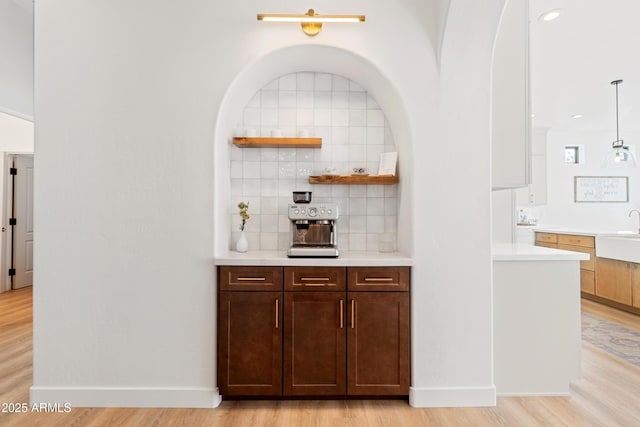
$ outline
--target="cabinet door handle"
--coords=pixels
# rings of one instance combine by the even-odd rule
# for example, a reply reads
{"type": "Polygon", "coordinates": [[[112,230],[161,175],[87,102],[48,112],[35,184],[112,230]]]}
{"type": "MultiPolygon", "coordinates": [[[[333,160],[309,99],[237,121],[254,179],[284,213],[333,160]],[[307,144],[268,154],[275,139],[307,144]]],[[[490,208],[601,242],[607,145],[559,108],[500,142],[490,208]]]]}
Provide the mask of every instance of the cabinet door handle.
{"type": "Polygon", "coordinates": [[[279,327],[279,299],[276,299],[275,302],[275,328],[278,329],[279,327]]]}
{"type": "Polygon", "coordinates": [[[340,312],[339,317],[340,315],[340,322],[339,320],[340,325],[340,329],[343,329],[344,325],[343,326],[344,310],[344,300],[340,299],[339,304],[340,308],[340,312]]]}
{"type": "Polygon", "coordinates": [[[365,277],[364,280],[366,282],[376,281],[379,282],[389,282],[393,281],[393,278],[387,277],[365,277]]]}
{"type": "Polygon", "coordinates": [[[239,277],[235,280],[240,281],[266,281],[266,278],[264,277],[239,277]]]}
{"type": "Polygon", "coordinates": [[[355,300],[351,300],[351,328],[354,329],[355,325],[355,300]]]}
{"type": "Polygon", "coordinates": [[[300,281],[328,281],[331,280],[327,277],[302,277],[301,276],[300,281]]]}

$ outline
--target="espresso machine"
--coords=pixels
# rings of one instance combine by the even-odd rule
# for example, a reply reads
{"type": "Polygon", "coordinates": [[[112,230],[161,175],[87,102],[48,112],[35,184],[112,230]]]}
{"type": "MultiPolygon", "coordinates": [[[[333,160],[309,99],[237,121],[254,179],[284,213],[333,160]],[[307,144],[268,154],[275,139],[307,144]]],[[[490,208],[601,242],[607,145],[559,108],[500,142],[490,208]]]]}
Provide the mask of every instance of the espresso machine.
{"type": "Polygon", "coordinates": [[[288,217],[291,223],[290,234],[290,246],[287,252],[288,257],[339,257],[339,252],[337,245],[337,233],[336,222],[338,218],[338,205],[334,203],[320,203],[301,202],[288,204],[288,217]]]}

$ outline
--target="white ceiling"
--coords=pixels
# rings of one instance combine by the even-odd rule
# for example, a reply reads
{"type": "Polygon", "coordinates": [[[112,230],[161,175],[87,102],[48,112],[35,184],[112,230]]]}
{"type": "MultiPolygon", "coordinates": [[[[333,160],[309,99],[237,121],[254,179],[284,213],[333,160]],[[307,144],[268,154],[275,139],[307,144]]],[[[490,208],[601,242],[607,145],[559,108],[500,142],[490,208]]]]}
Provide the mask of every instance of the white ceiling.
{"type": "MultiPolygon", "coordinates": [[[[562,130],[603,130],[612,132],[612,141],[615,135],[615,88],[609,83],[619,78],[625,81],[619,86],[620,134],[623,139],[625,130],[640,130],[640,0],[530,0],[531,85],[533,122],[533,127],[546,127],[562,130]],[[561,16],[554,21],[544,22],[537,20],[542,13],[552,9],[561,9],[561,16]],[[571,119],[572,114],[584,114],[583,119],[571,119]]],[[[33,0],[11,0],[24,9],[33,14],[33,0]]]]}
{"type": "Polygon", "coordinates": [[[615,87],[609,83],[617,78],[625,81],[619,85],[620,135],[624,139],[625,130],[640,130],[640,24],[640,2],[633,0],[530,0],[532,112],[536,114],[532,124],[536,127],[549,127],[562,130],[601,130],[612,131],[611,141],[615,140],[615,87]],[[561,16],[554,21],[542,22],[537,19],[543,12],[552,9],[561,9],[561,16]],[[572,114],[585,114],[583,119],[571,119],[572,114]]]}

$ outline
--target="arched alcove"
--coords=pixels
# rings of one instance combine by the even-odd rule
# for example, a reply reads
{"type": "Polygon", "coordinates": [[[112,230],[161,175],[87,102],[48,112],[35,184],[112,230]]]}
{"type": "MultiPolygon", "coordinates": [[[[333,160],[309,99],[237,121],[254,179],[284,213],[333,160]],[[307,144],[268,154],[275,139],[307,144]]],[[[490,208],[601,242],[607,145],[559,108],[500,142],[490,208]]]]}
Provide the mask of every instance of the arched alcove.
{"type": "Polygon", "coordinates": [[[402,197],[410,193],[412,164],[411,135],[408,117],[404,103],[392,83],[375,64],[358,54],[336,47],[313,45],[296,45],[273,51],[257,59],[246,67],[234,80],[229,87],[220,108],[215,130],[214,153],[214,254],[223,254],[228,251],[231,226],[228,213],[234,208],[230,206],[230,172],[229,162],[231,139],[241,119],[243,110],[255,93],[270,82],[281,76],[297,72],[318,72],[343,76],[359,85],[373,97],[384,112],[394,137],[399,159],[398,173],[400,180],[397,190],[398,249],[406,254],[410,254],[411,243],[409,197],[402,197]]]}

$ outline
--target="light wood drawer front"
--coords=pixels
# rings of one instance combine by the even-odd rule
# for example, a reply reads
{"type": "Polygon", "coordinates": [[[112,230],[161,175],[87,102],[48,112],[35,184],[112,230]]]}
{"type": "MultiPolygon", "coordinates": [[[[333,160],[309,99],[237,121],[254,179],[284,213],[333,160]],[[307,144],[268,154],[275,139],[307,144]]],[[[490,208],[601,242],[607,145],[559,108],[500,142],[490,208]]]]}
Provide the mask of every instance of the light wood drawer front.
{"type": "Polygon", "coordinates": [[[557,243],[557,234],[552,233],[548,233],[536,232],[535,235],[536,239],[535,237],[536,242],[557,243]]]}
{"type": "Polygon", "coordinates": [[[285,267],[284,272],[284,291],[342,291],[346,290],[346,267],[285,267]]]}
{"type": "Polygon", "coordinates": [[[630,271],[632,290],[632,305],[637,308],[640,308],[640,264],[635,263],[631,263],[631,271],[630,271]]]}
{"type": "Polygon", "coordinates": [[[569,235],[563,234],[559,234],[557,237],[557,242],[560,244],[578,246],[590,248],[594,248],[595,246],[594,237],[590,236],[569,235]]]}
{"type": "Polygon", "coordinates": [[[589,294],[594,295],[595,293],[595,272],[581,269],[580,274],[581,291],[589,294]]]}
{"type": "Polygon", "coordinates": [[[578,246],[569,245],[558,243],[557,248],[559,249],[577,252],[586,253],[590,255],[590,259],[588,260],[580,261],[580,265],[581,269],[589,270],[591,271],[595,271],[595,248],[590,248],[578,246]]]}
{"type": "Polygon", "coordinates": [[[555,243],[540,241],[536,241],[535,245],[538,246],[552,248],[557,248],[557,244],[555,243]]]}
{"type": "Polygon", "coordinates": [[[282,291],[282,267],[241,266],[221,266],[219,269],[219,284],[220,290],[226,291],[230,290],[243,291],[282,291]]]}
{"type": "Polygon", "coordinates": [[[348,291],[409,291],[410,271],[410,267],[348,267],[348,291]]]}

